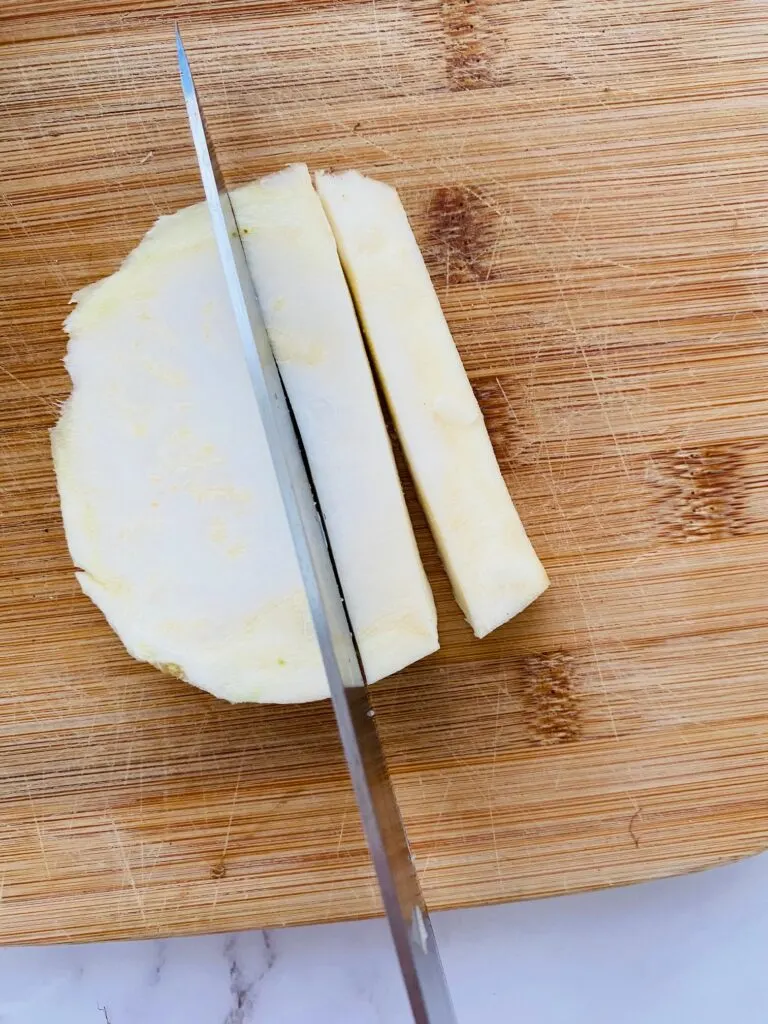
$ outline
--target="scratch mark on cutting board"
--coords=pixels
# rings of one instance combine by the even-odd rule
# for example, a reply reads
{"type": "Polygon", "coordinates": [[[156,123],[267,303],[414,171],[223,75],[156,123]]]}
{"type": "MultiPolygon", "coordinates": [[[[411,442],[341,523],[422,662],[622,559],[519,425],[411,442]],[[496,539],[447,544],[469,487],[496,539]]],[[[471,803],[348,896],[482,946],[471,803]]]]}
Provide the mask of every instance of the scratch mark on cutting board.
{"type": "MultiPolygon", "coordinates": [[[[611,727],[613,738],[618,742],[619,736],[611,700],[610,691],[603,675],[598,648],[579,581],[577,575],[573,581],[577,592],[580,604],[584,612],[584,627],[587,633],[592,651],[595,669],[603,696],[611,727]]],[[[584,564],[587,560],[580,554],[581,559],[584,564]]]]}
{"type": "MultiPolygon", "coordinates": [[[[430,823],[430,833],[437,841],[437,834],[447,805],[448,795],[452,785],[451,779],[447,779],[444,788],[440,801],[438,812],[434,821],[430,823]]],[[[431,853],[427,855],[423,868],[420,873],[422,884],[426,878],[427,874],[434,859],[434,855],[431,853]]],[[[423,788],[423,782],[420,777],[419,781],[423,788]]]]}
{"type": "Polygon", "coordinates": [[[572,314],[569,303],[566,297],[561,278],[554,265],[550,263],[553,279],[555,283],[560,297],[561,303],[569,324],[571,334],[581,356],[590,379],[594,393],[603,416],[607,430],[613,441],[615,450],[623,471],[627,479],[632,479],[623,449],[620,444],[613,424],[611,415],[599,386],[592,366],[581,339],[581,333],[578,328],[572,314]]]}
{"type": "Polygon", "coordinates": [[[120,861],[129,884],[135,898],[136,904],[143,923],[146,923],[146,917],[144,905],[142,897],[136,883],[134,874],[129,861],[124,843],[114,817],[110,816],[109,822],[115,838],[115,847],[118,852],[120,861]]]}
{"type": "Polygon", "coordinates": [[[211,873],[216,882],[210,908],[210,916],[213,917],[217,905],[221,882],[226,876],[226,859],[241,782],[246,751],[245,742],[241,750],[237,773],[222,850],[219,859],[211,873]]]}
{"type": "Polygon", "coordinates": [[[381,30],[379,22],[377,4],[377,0],[372,0],[372,11],[374,26],[374,35],[378,53],[379,69],[382,75],[384,74],[384,61],[381,34],[381,30]]]}
{"type": "MultiPolygon", "coordinates": [[[[0,198],[9,212],[17,228],[31,244],[33,249],[44,256],[46,247],[28,227],[16,211],[6,194],[0,192],[0,198]]],[[[56,280],[63,290],[67,291],[67,285],[63,275],[54,261],[49,260],[41,261],[41,265],[44,265],[49,272],[56,280]]]]}
{"type": "Polygon", "coordinates": [[[488,810],[494,858],[496,873],[496,880],[500,890],[503,888],[503,881],[495,819],[493,805],[493,795],[489,789],[487,794],[488,800],[488,810]]]}
{"type": "Polygon", "coordinates": [[[42,859],[47,879],[51,881],[52,875],[45,848],[42,832],[36,810],[35,803],[28,780],[25,775],[24,781],[26,785],[29,803],[42,859]]]}
{"type": "Polygon", "coordinates": [[[348,812],[345,808],[342,819],[339,831],[339,834],[336,847],[336,855],[339,857],[343,840],[346,822],[348,817],[348,812]]]}
{"type": "Polygon", "coordinates": [[[494,720],[492,758],[490,777],[490,787],[492,791],[495,782],[500,732],[501,728],[501,707],[502,693],[504,693],[504,688],[499,684],[497,688],[497,697],[494,720]]]}
{"type": "Polygon", "coordinates": [[[223,862],[228,849],[234,817],[236,805],[239,793],[241,782],[245,757],[246,747],[244,743],[241,753],[236,780],[231,802],[230,810],[221,857],[223,862]]]}
{"type": "Polygon", "coordinates": [[[6,367],[0,363],[0,371],[16,383],[28,394],[48,410],[53,412],[58,417],[60,410],[59,404],[54,403],[40,395],[20,378],[6,367]]]}

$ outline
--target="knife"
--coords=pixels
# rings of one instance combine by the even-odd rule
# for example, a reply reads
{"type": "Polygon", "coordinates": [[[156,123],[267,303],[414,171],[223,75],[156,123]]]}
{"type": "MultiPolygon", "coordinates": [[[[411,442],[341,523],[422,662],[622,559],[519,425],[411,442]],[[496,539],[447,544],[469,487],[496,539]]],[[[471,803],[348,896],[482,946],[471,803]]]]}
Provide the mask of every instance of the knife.
{"type": "Polygon", "coordinates": [[[284,388],[265,328],[231,201],[207,135],[188,60],[177,24],[176,45],[183,94],[214,235],[247,368],[254,391],[287,518],[321,654],[340,737],[415,1024],[455,1024],[455,1018],[432,927],[420,887],[382,749],[357,648],[354,641],[327,539],[284,388]]]}

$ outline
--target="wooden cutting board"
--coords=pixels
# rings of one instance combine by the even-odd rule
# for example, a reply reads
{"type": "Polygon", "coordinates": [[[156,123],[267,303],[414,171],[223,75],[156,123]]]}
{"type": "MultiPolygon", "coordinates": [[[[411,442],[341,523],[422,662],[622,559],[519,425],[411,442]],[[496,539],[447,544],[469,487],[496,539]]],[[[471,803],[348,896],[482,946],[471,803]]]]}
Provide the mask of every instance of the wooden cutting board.
{"type": "Polygon", "coordinates": [[[112,271],[157,217],[202,196],[176,75],[171,18],[179,17],[224,170],[233,185],[300,159],[315,167],[357,167],[400,188],[491,430],[511,491],[552,578],[552,591],[515,621],[480,643],[463,623],[410,490],[424,558],[439,603],[442,650],[374,691],[379,722],[430,906],[463,906],[635,881],[715,864],[768,846],[768,433],[766,313],[768,209],[768,25],[762,0],[361,0],[293,3],[42,0],[4,5],[0,19],[0,218],[0,942],[155,935],[351,918],[378,912],[378,898],[328,707],[230,707],[131,660],[75,582],[61,527],[47,434],[68,391],[61,326],[72,291],[112,271]]]}

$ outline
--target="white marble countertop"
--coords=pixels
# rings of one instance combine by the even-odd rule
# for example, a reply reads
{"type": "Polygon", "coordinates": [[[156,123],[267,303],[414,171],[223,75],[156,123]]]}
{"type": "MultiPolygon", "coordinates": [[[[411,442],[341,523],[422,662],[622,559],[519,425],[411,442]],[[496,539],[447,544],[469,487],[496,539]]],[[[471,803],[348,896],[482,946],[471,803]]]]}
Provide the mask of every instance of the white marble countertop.
{"type": "MultiPolygon", "coordinates": [[[[461,1024],[621,1024],[766,1024],[768,1020],[768,855],[702,874],[594,894],[439,915],[435,923],[461,1024]]],[[[39,948],[0,949],[0,1024],[332,1024],[406,1024],[410,1020],[384,923],[372,921],[352,924],[156,941],[39,948]]]]}

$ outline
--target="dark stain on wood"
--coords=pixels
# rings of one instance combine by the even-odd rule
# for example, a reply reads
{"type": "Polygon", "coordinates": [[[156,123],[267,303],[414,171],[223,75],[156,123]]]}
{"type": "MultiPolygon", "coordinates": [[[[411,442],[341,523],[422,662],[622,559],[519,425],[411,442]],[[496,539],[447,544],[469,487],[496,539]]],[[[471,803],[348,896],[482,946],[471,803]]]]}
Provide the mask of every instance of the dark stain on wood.
{"type": "Polygon", "coordinates": [[[442,18],[446,44],[446,67],[449,85],[452,90],[464,90],[486,87],[493,84],[493,76],[488,54],[488,46],[490,35],[486,22],[482,0],[442,0],[442,18]]]}
{"type": "Polygon", "coordinates": [[[426,259],[432,271],[444,285],[488,280],[497,216],[495,211],[479,191],[462,186],[444,186],[436,189],[431,197],[427,211],[428,223],[424,249],[426,259]]]}
{"type": "Polygon", "coordinates": [[[539,435],[529,422],[531,403],[526,386],[513,374],[502,374],[472,381],[474,391],[482,412],[497,459],[505,476],[517,467],[536,465],[541,460],[543,444],[539,435]]]}
{"type": "Polygon", "coordinates": [[[679,449],[673,452],[654,455],[648,467],[647,478],[658,490],[657,510],[660,535],[678,542],[720,539],[743,534],[747,526],[743,455],[734,445],[716,444],[679,449]]]}
{"type": "Polygon", "coordinates": [[[517,446],[517,437],[515,413],[507,393],[506,386],[498,377],[474,383],[473,388],[484,418],[485,422],[497,459],[503,468],[517,446]]]}
{"type": "Polygon", "coordinates": [[[210,869],[210,878],[213,880],[220,880],[225,878],[227,873],[226,865],[224,859],[222,858],[210,869]]]}
{"type": "Polygon", "coordinates": [[[573,679],[573,657],[567,652],[558,650],[524,657],[522,664],[522,699],[523,721],[529,741],[539,746],[567,743],[580,739],[583,729],[580,699],[575,689],[573,679]]]}

